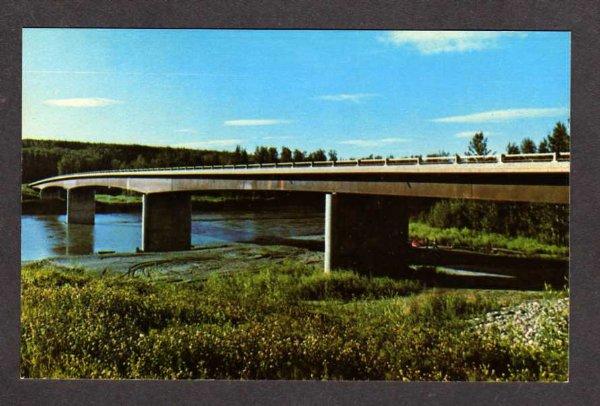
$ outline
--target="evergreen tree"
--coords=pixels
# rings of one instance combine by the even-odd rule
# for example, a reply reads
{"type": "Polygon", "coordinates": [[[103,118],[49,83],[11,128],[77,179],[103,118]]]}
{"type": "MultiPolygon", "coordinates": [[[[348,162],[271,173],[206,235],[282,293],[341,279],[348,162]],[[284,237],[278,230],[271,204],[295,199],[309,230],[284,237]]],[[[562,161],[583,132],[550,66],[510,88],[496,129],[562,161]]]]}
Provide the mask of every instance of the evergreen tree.
{"type": "Polygon", "coordinates": [[[301,162],[305,160],[306,158],[306,152],[300,151],[299,149],[295,149],[293,152],[293,155],[292,160],[295,162],[301,162]]]}
{"type": "Polygon", "coordinates": [[[259,163],[268,163],[270,158],[270,156],[268,148],[263,146],[257,146],[254,153],[254,162],[259,163]]]}
{"type": "Polygon", "coordinates": [[[492,152],[487,147],[487,139],[482,132],[475,133],[468,146],[468,151],[464,154],[469,155],[488,155],[492,152]]]}
{"type": "Polygon", "coordinates": [[[509,142],[506,148],[506,153],[509,154],[519,154],[520,152],[519,147],[515,144],[511,142],[509,142]]]}
{"type": "Polygon", "coordinates": [[[550,151],[549,143],[548,142],[547,138],[544,138],[540,143],[538,147],[538,152],[541,153],[549,153],[550,151]]]}
{"type": "Polygon", "coordinates": [[[280,161],[283,162],[291,162],[292,160],[292,151],[288,148],[284,146],[281,149],[280,157],[280,161]]]}
{"type": "Polygon", "coordinates": [[[328,155],[329,162],[330,161],[334,161],[334,162],[338,160],[337,152],[334,150],[329,150],[328,155]]]}
{"type": "Polygon", "coordinates": [[[239,145],[237,145],[235,149],[231,158],[231,163],[236,164],[247,164],[248,162],[248,154],[246,150],[239,145]]]}
{"type": "Polygon", "coordinates": [[[524,138],[521,142],[521,153],[536,153],[537,151],[537,147],[535,143],[532,139],[528,138],[524,138]]]}
{"type": "Polygon", "coordinates": [[[241,152],[240,160],[240,164],[248,164],[249,162],[249,156],[246,150],[247,149],[242,149],[241,152]]]}
{"type": "Polygon", "coordinates": [[[557,122],[552,132],[548,137],[548,141],[550,152],[566,152],[570,151],[570,136],[565,125],[561,122],[557,122]]]}
{"type": "Polygon", "coordinates": [[[326,153],[324,149],[319,149],[309,154],[308,159],[310,161],[326,161],[327,159],[326,153]]]}
{"type": "Polygon", "coordinates": [[[273,163],[279,162],[278,161],[278,152],[276,148],[274,147],[269,147],[268,150],[268,162],[273,163]]]}

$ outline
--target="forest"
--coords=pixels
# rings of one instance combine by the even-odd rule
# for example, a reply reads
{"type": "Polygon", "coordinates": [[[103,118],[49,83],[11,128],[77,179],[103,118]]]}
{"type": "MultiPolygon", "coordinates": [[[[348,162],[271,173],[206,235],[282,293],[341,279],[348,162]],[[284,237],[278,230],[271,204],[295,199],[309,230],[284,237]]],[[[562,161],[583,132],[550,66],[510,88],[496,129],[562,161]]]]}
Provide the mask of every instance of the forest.
{"type": "Polygon", "coordinates": [[[22,182],[26,183],[45,178],[63,174],[89,171],[132,168],[149,168],[183,166],[219,165],[280,162],[321,161],[329,159],[336,160],[338,155],[332,150],[327,154],[322,148],[309,153],[305,151],[283,147],[279,150],[272,146],[260,146],[251,154],[239,145],[234,151],[222,151],[120,144],[94,143],[48,140],[24,139],[22,145],[22,182]]]}

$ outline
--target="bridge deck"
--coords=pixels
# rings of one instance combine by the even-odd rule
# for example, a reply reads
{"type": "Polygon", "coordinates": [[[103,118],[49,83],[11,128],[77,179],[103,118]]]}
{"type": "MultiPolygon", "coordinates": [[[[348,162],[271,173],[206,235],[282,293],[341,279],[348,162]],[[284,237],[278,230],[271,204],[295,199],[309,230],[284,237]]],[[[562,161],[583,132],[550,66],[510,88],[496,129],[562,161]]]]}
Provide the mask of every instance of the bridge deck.
{"type": "Polygon", "coordinates": [[[325,162],[315,162],[164,168],[100,171],[62,175],[34,182],[29,185],[38,188],[60,187],[67,189],[86,187],[112,187],[147,193],[188,192],[207,190],[268,190],[390,195],[424,197],[438,197],[495,200],[568,203],[568,190],[570,163],[568,154],[535,154],[510,156],[414,158],[325,162]]]}

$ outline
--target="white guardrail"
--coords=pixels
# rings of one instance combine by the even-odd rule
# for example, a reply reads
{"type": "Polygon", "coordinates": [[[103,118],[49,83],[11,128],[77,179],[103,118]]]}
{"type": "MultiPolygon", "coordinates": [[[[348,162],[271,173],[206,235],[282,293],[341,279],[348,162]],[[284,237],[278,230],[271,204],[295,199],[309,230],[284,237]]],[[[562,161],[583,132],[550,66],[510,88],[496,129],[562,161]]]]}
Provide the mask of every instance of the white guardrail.
{"type": "Polygon", "coordinates": [[[312,161],[290,162],[217,165],[212,165],[177,167],[144,168],[90,171],[81,173],[91,173],[135,172],[181,170],[240,169],[265,168],[314,167],[372,166],[424,165],[439,164],[470,164],[501,163],[548,162],[570,161],[570,152],[561,152],[559,153],[502,154],[496,155],[463,155],[428,157],[416,157],[373,159],[340,160],[334,161],[312,161]]]}

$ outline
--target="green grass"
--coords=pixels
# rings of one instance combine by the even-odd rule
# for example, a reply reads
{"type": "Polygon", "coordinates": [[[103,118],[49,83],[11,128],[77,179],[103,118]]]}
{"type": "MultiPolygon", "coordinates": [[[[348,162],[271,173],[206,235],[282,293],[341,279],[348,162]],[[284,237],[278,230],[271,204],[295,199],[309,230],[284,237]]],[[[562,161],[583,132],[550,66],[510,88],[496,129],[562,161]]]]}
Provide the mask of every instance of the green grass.
{"type": "Polygon", "coordinates": [[[544,243],[534,238],[522,237],[512,237],[499,234],[476,231],[464,228],[463,229],[453,228],[438,228],[419,222],[411,222],[409,226],[409,233],[411,238],[427,239],[431,242],[435,241],[438,245],[451,245],[457,248],[464,248],[479,251],[488,251],[493,248],[507,249],[517,251],[529,256],[534,255],[541,255],[559,257],[568,257],[569,251],[568,246],[560,246],[544,243]]]}
{"type": "Polygon", "coordinates": [[[83,269],[66,269],[40,262],[27,265],[22,269],[21,372],[23,377],[78,378],[205,378],[228,379],[382,379],[405,380],[564,380],[567,376],[567,342],[548,339],[530,346],[515,348],[505,339],[469,329],[474,317],[530,299],[555,300],[566,292],[534,292],[426,290],[416,281],[366,277],[342,271],[327,275],[317,268],[293,262],[269,266],[250,272],[211,275],[207,280],[190,283],[163,283],[146,278],[107,274],[99,276],[83,269]]]}
{"type": "Polygon", "coordinates": [[[117,195],[95,194],[95,200],[102,203],[107,204],[114,205],[118,205],[127,204],[125,205],[134,204],[140,204],[142,200],[141,195],[117,195]]]}

